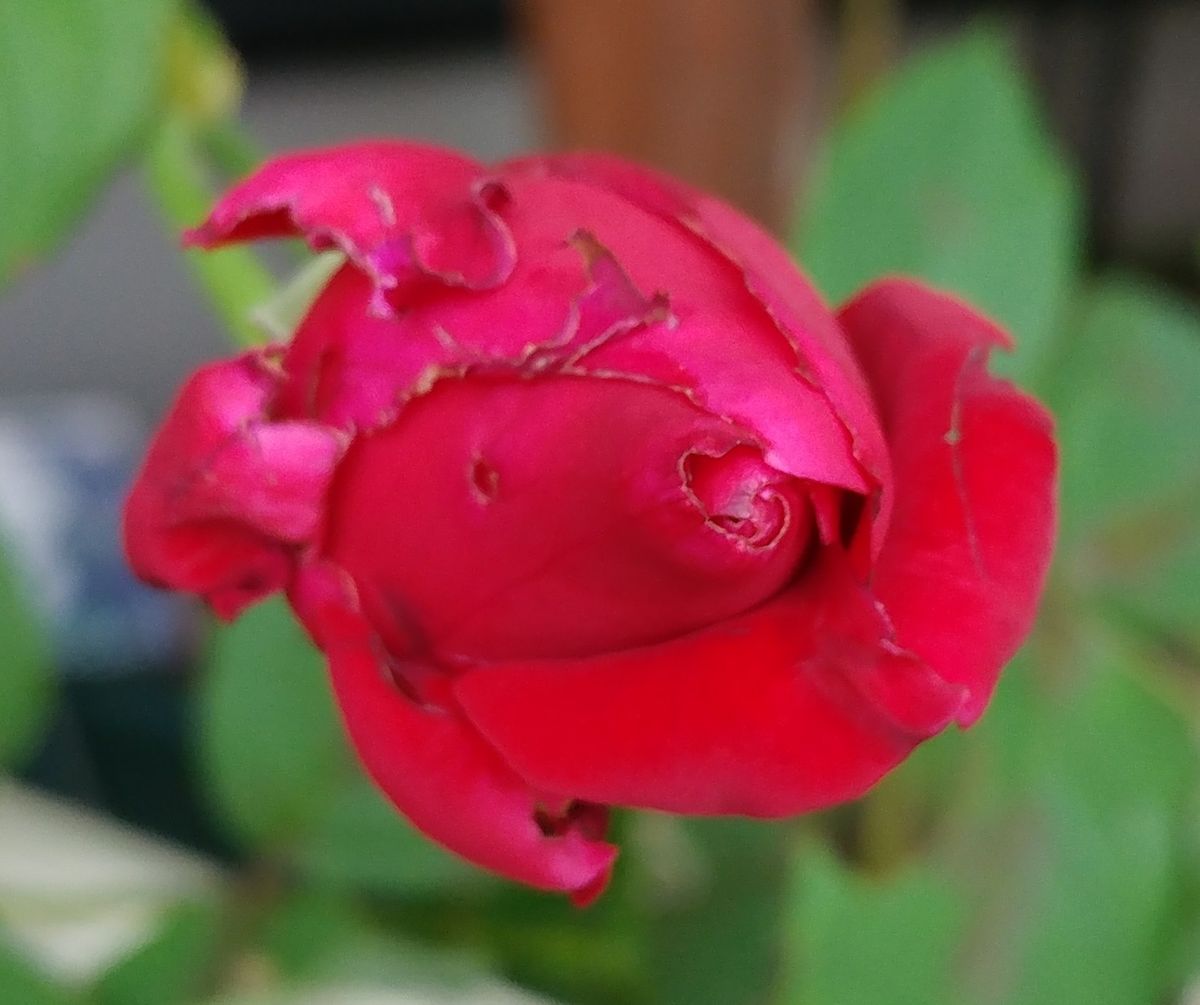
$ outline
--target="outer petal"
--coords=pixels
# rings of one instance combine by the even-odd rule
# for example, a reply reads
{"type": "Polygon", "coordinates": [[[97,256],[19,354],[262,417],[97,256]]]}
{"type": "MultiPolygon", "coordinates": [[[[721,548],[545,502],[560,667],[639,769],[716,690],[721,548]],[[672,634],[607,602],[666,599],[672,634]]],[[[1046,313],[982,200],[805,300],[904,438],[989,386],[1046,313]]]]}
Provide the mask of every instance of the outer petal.
{"type": "Polygon", "coordinates": [[[514,261],[511,235],[494,208],[505,200],[503,190],[486,177],[483,166],[453,151],[410,143],[369,142],[287,155],[274,160],[234,187],[221,199],[206,222],[186,235],[187,242],[205,247],[258,238],[305,236],[315,249],[339,247],[369,272],[383,290],[429,279],[447,285],[484,289],[497,286],[510,275],[514,261]]]}
{"type": "Polygon", "coordinates": [[[462,675],[454,685],[462,707],[492,744],[525,776],[540,786],[571,791],[587,799],[686,813],[780,816],[808,811],[861,795],[920,741],[944,727],[958,711],[964,695],[890,640],[890,629],[871,598],[854,579],[841,552],[825,548],[817,566],[803,574],[800,585],[747,615],[664,644],[580,661],[514,662],[480,667],[462,675]]]}
{"type": "Polygon", "coordinates": [[[609,155],[588,152],[514,160],[503,166],[504,171],[515,176],[538,174],[576,181],[602,189],[700,238],[737,278],[792,348],[799,373],[825,398],[848,432],[856,458],[881,491],[875,503],[873,539],[877,548],[887,523],[889,472],[888,454],[865,382],[835,321],[813,288],[776,241],[747,218],[724,203],[677,180],[609,155]]]}
{"type": "MultiPolygon", "coordinates": [[[[505,211],[521,256],[531,249],[558,246],[582,231],[647,299],[659,293],[670,312],[655,324],[630,328],[620,337],[603,339],[577,350],[568,365],[579,372],[625,374],[685,390],[701,407],[753,429],[765,443],[769,464],[794,475],[864,492],[873,482],[853,456],[849,433],[822,390],[804,378],[798,354],[763,305],[747,288],[745,275],[700,236],[671,219],[665,219],[599,185],[533,170],[503,175],[511,199],[505,211]]],[[[788,279],[803,286],[805,280],[792,268],[788,279]]],[[[827,325],[837,330],[831,315],[818,304],[827,325]]]]}
{"type": "Polygon", "coordinates": [[[1056,458],[1050,417],[1035,401],[985,371],[990,348],[1009,344],[1003,332],[959,301],[910,281],[888,280],[866,289],[842,309],[840,318],[873,389],[893,457],[896,505],[885,544],[873,572],[872,589],[891,615],[900,643],[921,655],[945,679],[965,685],[970,696],[959,717],[964,726],[978,717],[989,699],[999,673],[1030,629],[1051,556],[1055,525],[1056,458]]]}
{"type": "Polygon", "coordinates": [[[230,617],[250,602],[286,584],[293,550],[316,534],[324,496],[343,445],[339,436],[322,425],[299,421],[271,422],[264,412],[276,382],[272,364],[262,354],[252,353],[201,368],[187,383],[154,440],[128,500],[124,515],[125,546],[130,563],[139,576],[156,584],[202,594],[222,616],[230,617]]]}
{"type": "Polygon", "coordinates": [[[542,797],[504,763],[452,706],[419,705],[394,682],[382,650],[356,606],[350,581],[328,563],[302,568],[291,596],[294,607],[329,661],[334,689],[351,739],[370,774],[407,817],[428,836],[483,867],[543,889],[570,891],[581,904],[600,894],[608,879],[617,850],[598,839],[596,813],[566,814],[548,826],[548,807],[562,807],[568,801],[547,794],[542,797]]]}

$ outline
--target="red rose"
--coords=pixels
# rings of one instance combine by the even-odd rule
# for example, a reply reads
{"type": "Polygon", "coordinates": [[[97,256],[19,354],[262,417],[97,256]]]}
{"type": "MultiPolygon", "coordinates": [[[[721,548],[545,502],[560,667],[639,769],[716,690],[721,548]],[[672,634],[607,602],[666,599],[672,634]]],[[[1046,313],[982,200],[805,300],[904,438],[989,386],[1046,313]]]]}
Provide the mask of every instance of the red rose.
{"type": "Polygon", "coordinates": [[[125,533],[130,563],[148,581],[201,594],[223,617],[281,589],[326,657],[348,730],[366,767],[402,811],[428,835],[486,868],[585,900],[602,890],[616,852],[601,836],[610,804],[698,814],[793,815],[860,796],[926,737],[981,715],[1001,669],[1029,629],[1052,547],[1055,461],[1050,419],[1034,401],[986,372],[987,354],[1007,336],[960,301],[905,280],[883,280],[831,314],[779,246],[731,208],[677,182],[608,156],[538,156],[488,167],[448,151],[397,143],[373,143],[282,157],[233,189],[188,241],[205,247],[290,234],[348,255],[289,342],[205,367],[188,382],[158,435],[127,504],[125,533]]]}

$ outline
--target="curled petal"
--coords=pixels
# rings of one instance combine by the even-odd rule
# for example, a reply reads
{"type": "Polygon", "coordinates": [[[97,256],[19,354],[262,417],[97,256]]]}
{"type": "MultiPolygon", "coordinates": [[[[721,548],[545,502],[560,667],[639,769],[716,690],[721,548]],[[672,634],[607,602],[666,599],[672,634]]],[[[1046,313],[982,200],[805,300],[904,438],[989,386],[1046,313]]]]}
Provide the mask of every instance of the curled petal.
{"type": "Polygon", "coordinates": [[[573,792],[585,799],[685,813],[783,816],[809,811],[861,795],[923,739],[945,727],[962,706],[963,688],[948,684],[890,638],[890,626],[837,549],[827,549],[794,588],[748,614],[662,644],[576,661],[513,661],[476,667],[457,677],[454,690],[466,714],[503,756],[536,785],[573,792]]]}
{"type": "MultiPolygon", "coordinates": [[[[692,230],[656,215],[600,185],[539,170],[526,170],[518,164],[501,169],[512,199],[506,213],[520,248],[551,246],[583,231],[594,248],[601,249],[610,276],[616,269],[648,302],[660,297],[668,312],[581,347],[569,362],[569,369],[582,373],[625,376],[683,390],[702,408],[752,429],[764,443],[769,464],[794,476],[864,492],[873,483],[853,454],[852,438],[823,391],[803,376],[801,360],[774,320],[747,288],[745,275],[692,230]]],[[[828,312],[817,304],[826,325],[837,328],[828,312]]],[[[804,279],[792,268],[787,280],[803,285],[804,279]]]]}
{"type": "MultiPolygon", "coordinates": [[[[738,310],[741,326],[757,313],[785,343],[791,360],[785,366],[803,376],[808,392],[821,397],[837,419],[838,437],[848,438],[850,451],[876,492],[871,514],[872,538],[876,551],[888,522],[890,469],[887,450],[871,401],[869,390],[843,335],[827,307],[777,242],[744,216],[723,203],[672,178],[606,154],[572,153],[510,161],[501,169],[515,179],[525,176],[567,180],[607,192],[695,237],[751,297],[753,311],[738,310]]],[[[712,269],[693,269],[694,283],[715,286],[712,269]]],[[[664,241],[658,240],[647,251],[661,259],[664,241]]],[[[596,231],[609,247],[617,247],[606,230],[596,231]]],[[[727,350],[729,337],[727,330],[722,344],[727,350]]]]}
{"type": "Polygon", "coordinates": [[[278,157],[234,187],[221,199],[207,220],[184,237],[188,243],[211,249],[231,242],[303,235],[316,250],[340,248],[373,277],[382,294],[391,299],[429,280],[441,285],[488,289],[501,285],[511,273],[516,258],[511,236],[498,211],[506,198],[502,187],[487,177],[481,165],[459,154],[439,148],[399,142],[368,142],[278,157]]]}
{"type": "Polygon", "coordinates": [[[186,384],[154,440],[123,513],[126,552],[134,571],[150,582],[203,595],[220,615],[231,618],[245,605],[286,584],[294,551],[317,533],[324,496],[344,444],[339,436],[322,425],[301,421],[271,422],[265,411],[277,378],[271,361],[258,352],[203,367],[186,384]]]}
{"type": "Polygon", "coordinates": [[[839,316],[873,389],[892,454],[896,491],[892,523],[872,575],[872,589],[890,614],[900,643],[921,655],[944,679],[962,684],[970,693],[959,719],[966,726],[984,710],[1001,669],[1029,631],[1050,560],[1055,524],[1055,451],[1050,417],[1035,401],[985,371],[989,351],[1009,344],[1004,332],[959,301],[910,281],[888,280],[869,287],[844,306],[839,316]]]}
{"type": "Polygon", "coordinates": [[[393,680],[386,656],[357,607],[351,582],[332,564],[309,564],[300,571],[291,594],[292,605],[328,659],[334,690],[352,741],[369,773],[400,810],[424,833],[478,865],[539,888],[571,892],[578,903],[586,903],[604,890],[617,850],[599,839],[604,823],[603,809],[536,792],[498,756],[452,706],[417,705],[393,680]]]}

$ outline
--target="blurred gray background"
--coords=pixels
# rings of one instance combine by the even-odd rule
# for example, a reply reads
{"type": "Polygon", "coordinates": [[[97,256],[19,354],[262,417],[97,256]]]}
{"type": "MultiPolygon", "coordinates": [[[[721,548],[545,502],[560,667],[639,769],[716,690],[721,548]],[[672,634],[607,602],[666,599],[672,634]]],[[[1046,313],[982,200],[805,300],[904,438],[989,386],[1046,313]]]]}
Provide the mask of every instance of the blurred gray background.
{"type": "MultiPolygon", "coordinates": [[[[498,3],[453,2],[435,16],[436,4],[379,4],[363,0],[336,5],[294,4],[297,32],[284,38],[267,30],[262,12],[271,5],[226,3],[217,9],[248,62],[245,120],[265,151],[326,144],[372,135],[404,136],[445,143],[490,159],[543,143],[538,90],[510,14],[498,3]]],[[[1200,3],[1142,5],[1054,5],[992,10],[991,15],[1011,25],[1061,141],[1088,178],[1093,259],[1132,261],[1180,284],[1191,282],[1200,232],[1200,3]]],[[[201,361],[230,351],[142,189],[134,167],[100,198],[88,222],[54,260],[23,277],[0,302],[0,396],[101,389],[127,400],[148,418],[162,411],[184,373],[201,361]]],[[[913,45],[962,22],[969,12],[934,5],[913,10],[905,31],[913,45]]],[[[819,38],[810,51],[817,83],[806,111],[806,137],[831,113],[819,101],[830,73],[819,38]]],[[[833,10],[817,17],[818,32],[835,30],[833,10]]]]}

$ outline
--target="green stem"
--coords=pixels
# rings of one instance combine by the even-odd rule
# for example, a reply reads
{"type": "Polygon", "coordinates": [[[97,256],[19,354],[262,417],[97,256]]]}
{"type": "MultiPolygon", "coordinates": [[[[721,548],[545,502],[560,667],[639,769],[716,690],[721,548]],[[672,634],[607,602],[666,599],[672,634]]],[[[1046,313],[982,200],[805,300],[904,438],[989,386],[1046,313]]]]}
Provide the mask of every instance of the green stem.
{"type": "MultiPolygon", "coordinates": [[[[162,216],[173,233],[200,223],[214,199],[196,128],[179,117],[167,116],[149,142],[145,166],[146,181],[162,216]]],[[[210,252],[189,249],[185,254],[196,278],[235,342],[242,346],[256,346],[265,341],[265,334],[251,319],[253,308],[272,297],[276,284],[274,278],[253,253],[241,246],[210,252]]]]}
{"type": "Polygon", "coordinates": [[[219,171],[230,179],[242,178],[263,163],[264,155],[257,145],[246,133],[235,120],[225,120],[206,127],[203,137],[204,148],[219,171]]]}

